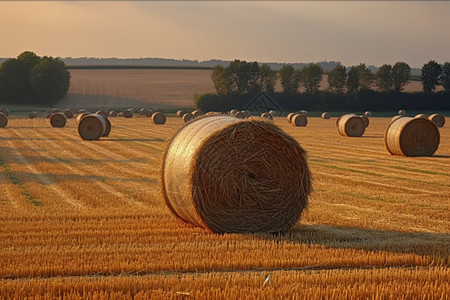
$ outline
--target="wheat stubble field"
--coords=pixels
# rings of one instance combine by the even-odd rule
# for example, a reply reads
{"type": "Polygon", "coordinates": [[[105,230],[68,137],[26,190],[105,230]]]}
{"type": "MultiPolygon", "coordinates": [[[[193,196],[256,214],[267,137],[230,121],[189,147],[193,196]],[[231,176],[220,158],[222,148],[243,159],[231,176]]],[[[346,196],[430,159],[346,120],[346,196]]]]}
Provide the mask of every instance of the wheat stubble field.
{"type": "Polygon", "coordinates": [[[160,194],[159,179],[160,160],[166,143],[183,124],[181,118],[169,117],[165,125],[153,125],[149,118],[111,118],[112,128],[110,136],[97,141],[84,141],[78,136],[75,119],[70,119],[64,128],[51,128],[47,119],[29,119],[11,117],[7,127],[0,129],[0,299],[48,299],[53,298],[90,299],[132,298],[139,299],[223,299],[338,298],[409,299],[413,298],[448,299],[450,271],[450,151],[450,126],[440,127],[441,143],[433,158],[408,158],[390,155],[384,147],[383,133],[389,118],[373,118],[362,138],[344,138],[337,133],[334,117],[330,121],[311,117],[306,128],[293,127],[283,118],[275,118],[274,123],[298,140],[307,151],[314,182],[309,208],[291,232],[285,235],[251,234],[214,234],[182,222],[171,215],[160,194]]]}

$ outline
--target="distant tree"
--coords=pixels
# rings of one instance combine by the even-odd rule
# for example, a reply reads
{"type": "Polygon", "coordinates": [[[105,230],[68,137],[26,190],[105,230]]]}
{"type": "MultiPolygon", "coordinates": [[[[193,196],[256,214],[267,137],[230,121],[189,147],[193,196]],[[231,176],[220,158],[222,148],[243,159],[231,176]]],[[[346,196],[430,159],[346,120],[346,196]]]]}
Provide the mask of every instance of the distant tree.
{"type": "Polygon", "coordinates": [[[297,93],[299,87],[299,83],[300,79],[297,72],[295,70],[293,66],[289,64],[287,64],[282,67],[279,72],[279,75],[283,92],[287,94],[292,95],[297,93]]]}
{"type": "Polygon", "coordinates": [[[371,86],[373,82],[373,75],[369,68],[363,63],[360,63],[356,68],[358,73],[359,81],[359,89],[370,89],[371,86]]]}
{"type": "Polygon", "coordinates": [[[224,95],[228,93],[227,80],[225,74],[225,69],[222,65],[218,65],[214,67],[213,68],[211,75],[211,80],[213,81],[214,87],[216,90],[217,94],[222,95],[224,95]]]}
{"type": "Polygon", "coordinates": [[[357,67],[353,66],[349,68],[347,75],[347,83],[346,81],[347,92],[350,93],[356,91],[358,91],[360,85],[359,84],[360,80],[359,79],[359,73],[357,67]]]}
{"type": "Polygon", "coordinates": [[[66,95],[70,84],[70,75],[63,61],[57,58],[55,59],[51,57],[43,57],[31,70],[30,77],[30,81],[36,98],[35,103],[43,104],[50,106],[66,95]]]}
{"type": "Polygon", "coordinates": [[[261,90],[267,93],[274,93],[276,81],[278,77],[278,72],[274,70],[272,70],[270,66],[267,64],[263,64],[260,68],[260,82],[261,90]]]}
{"type": "Polygon", "coordinates": [[[440,76],[439,77],[439,82],[448,93],[450,90],[450,62],[447,62],[442,65],[442,71],[440,76]]]}
{"type": "Polygon", "coordinates": [[[407,63],[403,62],[396,62],[392,68],[392,79],[394,90],[395,92],[399,92],[403,90],[404,86],[408,83],[410,78],[411,78],[411,69],[409,65],[407,63]]]}
{"type": "Polygon", "coordinates": [[[339,94],[343,93],[345,89],[346,83],[347,78],[346,69],[345,67],[339,64],[331,70],[328,76],[328,80],[329,88],[330,90],[339,94]]]}
{"type": "Polygon", "coordinates": [[[388,92],[392,90],[393,85],[392,74],[392,66],[387,64],[383,64],[378,70],[376,74],[376,79],[375,84],[379,89],[380,90],[384,92],[388,92]]]}
{"type": "Polygon", "coordinates": [[[436,61],[432,60],[427,63],[423,65],[421,72],[422,81],[423,87],[423,91],[426,93],[430,93],[434,92],[436,87],[439,83],[439,76],[440,76],[442,72],[442,68],[436,61]]]}
{"type": "Polygon", "coordinates": [[[301,76],[300,77],[300,81],[305,88],[307,94],[314,94],[318,92],[323,75],[323,69],[317,64],[311,63],[306,66],[302,68],[300,72],[301,76]]]}

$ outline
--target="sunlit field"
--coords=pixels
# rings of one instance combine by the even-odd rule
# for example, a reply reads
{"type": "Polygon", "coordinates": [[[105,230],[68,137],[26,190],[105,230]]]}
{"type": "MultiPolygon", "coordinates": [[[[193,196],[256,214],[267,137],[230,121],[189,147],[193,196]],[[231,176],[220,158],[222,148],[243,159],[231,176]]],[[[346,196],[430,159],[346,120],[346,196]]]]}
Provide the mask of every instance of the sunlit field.
{"type": "Polygon", "coordinates": [[[101,299],[113,298],[156,299],[313,299],[331,298],[338,299],[409,299],[413,298],[446,299],[450,286],[450,125],[440,128],[441,143],[433,157],[410,158],[390,155],[384,145],[383,134],[391,118],[370,118],[370,124],[362,138],[341,137],[337,132],[335,115],[330,119],[308,118],[308,127],[292,127],[283,116],[275,118],[274,123],[296,139],[308,152],[314,190],[309,200],[309,208],[288,234],[215,234],[176,219],[166,206],[160,192],[159,170],[164,147],[171,137],[184,123],[180,118],[169,116],[165,125],[154,125],[149,117],[111,118],[112,128],[109,137],[94,141],[83,141],[78,135],[75,119],[69,119],[65,128],[51,128],[48,118],[31,119],[11,116],[7,126],[0,130],[0,299],[40,298],[101,299]]]}

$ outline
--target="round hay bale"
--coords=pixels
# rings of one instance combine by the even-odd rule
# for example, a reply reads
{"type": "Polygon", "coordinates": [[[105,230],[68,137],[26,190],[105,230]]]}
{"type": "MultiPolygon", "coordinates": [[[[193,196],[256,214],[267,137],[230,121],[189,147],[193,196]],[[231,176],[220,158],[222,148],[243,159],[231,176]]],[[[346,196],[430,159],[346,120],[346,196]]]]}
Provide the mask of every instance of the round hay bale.
{"type": "Polygon", "coordinates": [[[229,111],[229,115],[232,116],[233,116],[240,110],[234,109],[233,109],[229,111]]]}
{"type": "Polygon", "coordinates": [[[426,114],[418,114],[413,117],[415,118],[427,118],[430,116],[426,114]]]}
{"type": "Polygon", "coordinates": [[[83,140],[97,140],[104,135],[107,128],[106,119],[100,115],[96,114],[90,114],[83,117],[80,121],[78,125],[78,132],[80,136],[83,140]]]}
{"type": "Polygon", "coordinates": [[[372,115],[373,115],[371,111],[366,111],[364,114],[364,116],[370,118],[368,117],[372,117],[372,115]]]}
{"type": "Polygon", "coordinates": [[[364,134],[365,130],[365,124],[361,117],[357,116],[353,114],[349,114],[345,115],[342,115],[338,120],[338,132],[339,132],[341,136],[356,137],[360,137],[364,134]]]}
{"type": "Polygon", "coordinates": [[[0,108],[0,112],[2,113],[7,117],[8,117],[10,113],[8,109],[4,108],[0,108]]]}
{"type": "Polygon", "coordinates": [[[123,117],[128,118],[132,118],[133,116],[133,111],[130,109],[123,111],[123,117]]]}
{"type": "Polygon", "coordinates": [[[306,158],[306,153],[297,141],[269,122],[250,119],[243,120],[228,116],[212,116],[198,119],[186,124],[172,138],[164,154],[161,175],[162,191],[166,204],[174,215],[185,221],[217,233],[276,232],[287,232],[299,219],[303,210],[307,207],[309,195],[312,189],[311,177],[306,158]]]}
{"type": "Polygon", "coordinates": [[[195,118],[199,117],[200,115],[201,117],[201,112],[198,110],[194,110],[192,113],[195,118]]]}
{"type": "Polygon", "coordinates": [[[100,110],[95,113],[96,114],[103,116],[101,117],[107,118],[108,116],[108,115],[104,110],[100,110]]]}
{"type": "Polygon", "coordinates": [[[30,112],[29,114],[29,118],[32,119],[36,118],[37,116],[37,112],[30,112]]]}
{"type": "Polygon", "coordinates": [[[108,118],[104,118],[105,124],[106,125],[104,135],[103,133],[102,137],[108,137],[111,131],[111,123],[108,118]]]}
{"type": "Polygon", "coordinates": [[[336,120],[336,125],[338,128],[340,120],[342,116],[343,115],[339,116],[336,120]]]}
{"type": "Polygon", "coordinates": [[[124,117],[124,113],[123,112],[119,112],[118,114],[117,112],[117,117],[124,117]]]}
{"type": "Polygon", "coordinates": [[[297,114],[304,114],[302,115],[307,116],[307,111],[305,110],[300,110],[295,113],[297,114]]]}
{"type": "Polygon", "coordinates": [[[443,115],[437,114],[433,114],[429,116],[428,119],[432,121],[436,124],[437,127],[443,127],[445,124],[445,117],[443,115]]]}
{"type": "Polygon", "coordinates": [[[6,127],[6,126],[8,122],[8,117],[4,112],[0,112],[0,128],[6,127]]]}
{"type": "Polygon", "coordinates": [[[145,111],[145,116],[148,117],[152,117],[152,116],[154,112],[153,111],[148,109],[148,110],[145,111]]]}
{"type": "Polygon", "coordinates": [[[88,115],[90,115],[90,113],[86,112],[82,113],[81,113],[77,115],[76,122],[78,126],[80,122],[82,118],[83,118],[88,115]]]}
{"type": "Polygon", "coordinates": [[[399,110],[398,113],[398,115],[405,116],[406,116],[406,111],[404,110],[399,110]]]}
{"type": "Polygon", "coordinates": [[[68,120],[69,119],[73,118],[73,113],[70,109],[66,108],[68,109],[63,109],[62,111],[68,120]]]}
{"type": "Polygon", "coordinates": [[[151,117],[154,124],[165,124],[166,120],[166,117],[164,113],[160,112],[155,112],[151,117]]]}
{"type": "Polygon", "coordinates": [[[240,111],[244,114],[244,118],[248,118],[252,116],[251,115],[250,111],[246,110],[244,110],[240,111]]]}
{"type": "Polygon", "coordinates": [[[292,117],[291,122],[294,127],[304,127],[306,126],[308,122],[307,117],[303,114],[296,114],[292,117]]]}
{"type": "Polygon", "coordinates": [[[56,113],[53,113],[50,117],[50,123],[52,127],[56,127],[61,128],[65,126],[67,121],[67,119],[64,113],[60,112],[56,113]]]}
{"type": "Polygon", "coordinates": [[[78,114],[80,114],[88,112],[86,109],[79,109],[78,114]]]}
{"type": "Polygon", "coordinates": [[[179,117],[182,118],[187,112],[183,110],[178,110],[176,114],[178,118],[179,117]]]}
{"type": "Polygon", "coordinates": [[[369,126],[369,118],[364,115],[360,115],[362,116],[359,116],[363,121],[366,128],[369,126]]]}
{"type": "Polygon", "coordinates": [[[141,108],[140,111],[140,115],[146,115],[146,111],[149,109],[146,108],[141,108]]]}
{"type": "Polygon", "coordinates": [[[440,141],[439,131],[435,123],[428,119],[424,118],[401,117],[394,122],[390,123],[385,132],[384,138],[386,147],[389,152],[394,155],[409,156],[413,157],[422,156],[432,156],[437,149],[440,141]]]}
{"type": "Polygon", "coordinates": [[[321,116],[322,119],[330,119],[331,116],[330,113],[326,112],[323,112],[321,116]]]}
{"type": "Polygon", "coordinates": [[[194,119],[194,115],[191,113],[185,113],[182,118],[184,122],[188,122],[194,119]]]}
{"type": "Polygon", "coordinates": [[[296,114],[294,113],[290,113],[287,115],[287,119],[289,123],[291,123],[292,117],[296,114]]]}
{"type": "Polygon", "coordinates": [[[57,113],[61,112],[58,108],[54,108],[49,112],[52,113],[57,113]]]}
{"type": "Polygon", "coordinates": [[[108,117],[117,117],[117,112],[115,111],[109,111],[108,115],[110,116],[108,117]]]}
{"type": "Polygon", "coordinates": [[[393,117],[392,116],[391,123],[401,118],[406,117],[403,115],[397,115],[393,117]]]}
{"type": "Polygon", "coordinates": [[[263,118],[273,120],[273,116],[269,113],[267,112],[265,112],[261,114],[260,117],[263,118]]]}
{"type": "Polygon", "coordinates": [[[244,112],[240,111],[238,111],[238,112],[234,114],[234,116],[235,118],[244,119],[246,118],[246,114],[244,112]]]}
{"type": "Polygon", "coordinates": [[[274,110],[270,110],[269,113],[270,114],[274,117],[278,116],[277,115],[277,112],[274,110]]]}

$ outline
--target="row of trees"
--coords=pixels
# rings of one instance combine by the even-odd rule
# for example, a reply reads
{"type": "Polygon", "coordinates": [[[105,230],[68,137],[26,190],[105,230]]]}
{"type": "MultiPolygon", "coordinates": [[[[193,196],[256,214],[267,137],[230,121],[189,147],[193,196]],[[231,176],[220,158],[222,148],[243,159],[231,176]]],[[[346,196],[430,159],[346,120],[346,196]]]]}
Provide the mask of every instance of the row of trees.
{"type": "MultiPolygon", "coordinates": [[[[320,84],[325,71],[317,64],[312,63],[296,70],[289,64],[283,66],[278,72],[272,69],[266,64],[260,65],[256,62],[250,62],[235,60],[225,67],[219,65],[214,67],[211,75],[216,91],[219,95],[239,95],[252,94],[261,90],[272,94],[275,90],[275,84],[279,78],[284,93],[288,95],[296,95],[301,88],[308,94],[316,94],[319,90],[320,84]]],[[[348,93],[375,88],[382,92],[401,92],[411,78],[411,68],[406,62],[398,62],[393,65],[385,64],[380,67],[376,73],[372,73],[370,69],[363,63],[347,68],[339,64],[329,72],[328,77],[329,91],[338,94],[348,93]]],[[[450,79],[450,62],[440,65],[434,61],[430,61],[422,66],[422,77],[423,89],[425,93],[433,93],[438,85],[442,85],[446,91],[449,91],[450,79]]]]}
{"type": "Polygon", "coordinates": [[[24,104],[45,105],[49,107],[57,102],[66,95],[70,84],[70,75],[63,61],[59,59],[45,56],[41,57],[30,51],[22,52],[17,58],[8,59],[0,65],[0,102],[5,103],[24,104]]]}

